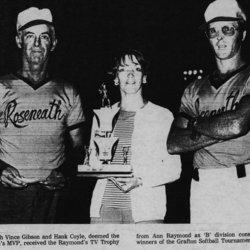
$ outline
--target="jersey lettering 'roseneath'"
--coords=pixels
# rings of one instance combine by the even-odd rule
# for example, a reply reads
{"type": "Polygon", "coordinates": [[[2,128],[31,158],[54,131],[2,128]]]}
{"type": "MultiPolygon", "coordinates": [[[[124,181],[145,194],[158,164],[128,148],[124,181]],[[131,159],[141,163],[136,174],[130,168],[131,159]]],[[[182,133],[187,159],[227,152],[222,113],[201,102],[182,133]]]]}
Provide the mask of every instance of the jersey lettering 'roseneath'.
{"type": "Polygon", "coordinates": [[[16,100],[13,100],[8,103],[4,112],[4,119],[5,127],[7,127],[10,121],[14,126],[18,128],[22,128],[28,126],[28,124],[20,125],[17,124],[21,124],[26,121],[39,120],[43,119],[48,120],[46,119],[62,120],[64,115],[62,113],[61,115],[62,111],[60,108],[61,104],[61,101],[58,101],[54,100],[48,104],[49,108],[41,109],[22,110],[21,112],[17,112],[16,110],[17,104],[16,100]]]}
{"type": "Polygon", "coordinates": [[[237,99],[239,95],[240,91],[239,90],[237,91],[232,91],[226,98],[225,96],[226,104],[221,106],[220,108],[216,109],[209,110],[204,110],[200,112],[200,98],[198,97],[195,102],[195,109],[197,110],[198,114],[198,116],[203,117],[207,117],[211,116],[228,111],[236,109],[237,106],[239,102],[238,103],[237,99]]]}

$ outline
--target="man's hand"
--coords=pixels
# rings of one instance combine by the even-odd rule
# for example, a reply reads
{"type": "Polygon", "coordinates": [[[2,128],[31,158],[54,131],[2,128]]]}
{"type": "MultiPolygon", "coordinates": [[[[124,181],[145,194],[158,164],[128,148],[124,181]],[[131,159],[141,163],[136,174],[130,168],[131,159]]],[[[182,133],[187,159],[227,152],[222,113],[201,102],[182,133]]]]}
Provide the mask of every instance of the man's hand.
{"type": "Polygon", "coordinates": [[[140,178],[136,177],[131,177],[133,178],[110,178],[111,182],[112,180],[114,184],[124,192],[126,193],[132,190],[133,189],[138,188],[141,184],[142,186],[142,180],[140,178]]]}
{"type": "Polygon", "coordinates": [[[55,170],[52,170],[51,174],[47,177],[45,181],[39,182],[44,185],[46,189],[51,190],[57,190],[62,188],[66,185],[66,181],[67,181],[63,173],[59,171],[55,170]]]}
{"type": "Polygon", "coordinates": [[[19,188],[26,187],[27,185],[27,183],[21,179],[21,177],[17,169],[11,166],[6,166],[2,172],[0,179],[4,187],[19,188]]]}

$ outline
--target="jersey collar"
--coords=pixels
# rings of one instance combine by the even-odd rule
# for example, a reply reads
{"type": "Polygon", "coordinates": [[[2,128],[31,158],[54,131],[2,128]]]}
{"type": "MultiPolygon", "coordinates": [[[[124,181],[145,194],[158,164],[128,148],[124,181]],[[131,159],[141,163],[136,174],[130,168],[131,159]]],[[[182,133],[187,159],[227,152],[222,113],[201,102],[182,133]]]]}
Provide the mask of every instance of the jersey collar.
{"type": "Polygon", "coordinates": [[[52,80],[53,77],[51,76],[48,77],[43,80],[37,84],[35,84],[27,78],[23,77],[23,76],[16,72],[15,72],[11,74],[15,75],[14,76],[23,81],[26,83],[35,90],[36,90],[48,82],[52,80]]]}
{"type": "Polygon", "coordinates": [[[247,63],[245,64],[241,67],[228,75],[226,78],[219,80],[214,80],[214,77],[212,72],[209,76],[209,80],[212,86],[216,88],[217,89],[221,86],[231,78],[237,74],[241,71],[248,67],[250,65],[247,63]]]}

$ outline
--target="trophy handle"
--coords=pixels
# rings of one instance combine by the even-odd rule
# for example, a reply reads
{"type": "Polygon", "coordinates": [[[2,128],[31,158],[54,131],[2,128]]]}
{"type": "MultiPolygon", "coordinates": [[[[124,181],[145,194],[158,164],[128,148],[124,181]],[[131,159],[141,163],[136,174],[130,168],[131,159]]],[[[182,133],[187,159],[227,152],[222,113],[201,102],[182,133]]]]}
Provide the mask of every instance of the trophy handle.
{"type": "Polygon", "coordinates": [[[100,120],[97,114],[94,112],[94,116],[96,117],[98,127],[100,128],[100,120]]]}
{"type": "Polygon", "coordinates": [[[111,156],[112,154],[111,161],[112,162],[114,156],[118,143],[119,139],[118,138],[114,144],[113,144],[112,149],[112,153],[111,156]]]}
{"type": "Polygon", "coordinates": [[[118,110],[118,111],[114,116],[112,120],[112,131],[111,131],[112,133],[117,122],[119,115],[119,111],[121,110],[118,110]]]}
{"type": "Polygon", "coordinates": [[[96,148],[96,152],[99,157],[99,151],[100,153],[98,144],[94,141],[95,146],[96,148]]]}

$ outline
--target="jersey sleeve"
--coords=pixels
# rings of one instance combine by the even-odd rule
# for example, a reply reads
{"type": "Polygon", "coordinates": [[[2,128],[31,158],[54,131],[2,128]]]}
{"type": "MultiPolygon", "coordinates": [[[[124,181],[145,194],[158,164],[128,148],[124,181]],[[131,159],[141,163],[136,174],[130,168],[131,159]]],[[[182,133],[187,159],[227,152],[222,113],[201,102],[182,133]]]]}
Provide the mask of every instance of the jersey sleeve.
{"type": "Polygon", "coordinates": [[[76,92],[74,92],[73,100],[74,100],[68,116],[67,119],[67,127],[71,127],[75,125],[77,125],[85,121],[85,118],[82,106],[80,95],[76,92]]]}
{"type": "Polygon", "coordinates": [[[181,103],[179,111],[180,113],[184,113],[191,116],[192,117],[196,117],[198,116],[196,112],[195,105],[195,98],[196,94],[195,87],[195,82],[193,83],[191,83],[185,90],[183,94],[181,99],[181,103]]]}
{"type": "Polygon", "coordinates": [[[243,91],[243,96],[248,95],[250,95],[250,76],[249,76],[246,81],[245,84],[244,93],[243,91]]]}

